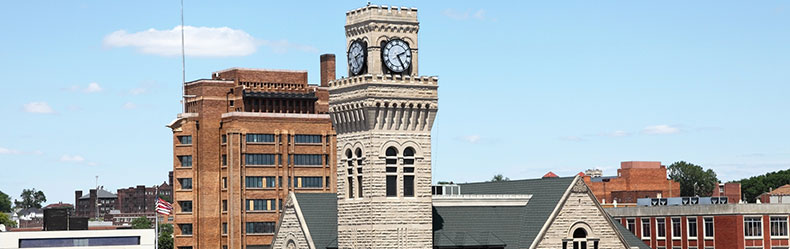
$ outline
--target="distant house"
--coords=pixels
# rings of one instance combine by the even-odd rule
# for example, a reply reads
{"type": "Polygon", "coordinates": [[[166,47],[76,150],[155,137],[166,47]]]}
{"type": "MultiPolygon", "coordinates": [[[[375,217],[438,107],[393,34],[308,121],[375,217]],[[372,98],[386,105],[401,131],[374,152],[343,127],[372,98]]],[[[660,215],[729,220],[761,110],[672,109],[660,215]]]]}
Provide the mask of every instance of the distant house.
{"type": "Polygon", "coordinates": [[[768,192],[762,194],[757,198],[763,203],[781,203],[790,204],[790,184],[787,184],[772,190],[768,192]]]}

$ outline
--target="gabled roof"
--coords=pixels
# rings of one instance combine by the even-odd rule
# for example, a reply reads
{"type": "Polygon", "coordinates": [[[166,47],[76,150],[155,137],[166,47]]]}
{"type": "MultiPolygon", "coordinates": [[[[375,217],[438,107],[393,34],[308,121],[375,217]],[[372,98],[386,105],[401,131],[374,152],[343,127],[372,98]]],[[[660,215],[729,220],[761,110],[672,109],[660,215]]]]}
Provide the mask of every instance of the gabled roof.
{"type": "Polygon", "coordinates": [[[496,206],[478,207],[435,207],[433,223],[435,237],[441,238],[433,242],[435,247],[452,247],[460,243],[469,243],[467,237],[472,239],[497,238],[488,242],[500,243],[496,240],[504,242],[508,248],[529,248],[568,188],[574,181],[575,177],[549,178],[460,184],[461,194],[532,194],[531,198],[525,206],[519,207],[500,207],[496,206]],[[494,236],[485,236],[486,231],[494,236]],[[456,241],[461,238],[464,242],[456,241]]]}
{"type": "Polygon", "coordinates": [[[318,248],[337,248],[337,193],[294,193],[299,205],[300,209],[313,241],[314,245],[318,248]]]}
{"type": "MultiPolygon", "coordinates": [[[[103,198],[116,198],[118,197],[114,194],[103,189],[98,189],[97,192],[98,198],[102,199],[103,198]]],[[[81,199],[89,199],[90,197],[90,193],[86,194],[79,198],[81,199]]]]}
{"type": "Polygon", "coordinates": [[[764,194],[771,195],[790,195],[790,184],[786,184],[786,185],[781,186],[769,192],[764,193],[764,194]]]}

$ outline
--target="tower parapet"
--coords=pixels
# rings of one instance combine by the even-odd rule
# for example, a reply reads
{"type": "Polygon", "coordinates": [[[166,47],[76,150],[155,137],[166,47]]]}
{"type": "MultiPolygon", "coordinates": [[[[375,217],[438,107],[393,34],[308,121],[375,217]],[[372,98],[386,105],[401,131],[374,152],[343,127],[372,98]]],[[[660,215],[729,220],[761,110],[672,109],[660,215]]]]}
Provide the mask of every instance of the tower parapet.
{"type": "Polygon", "coordinates": [[[389,21],[406,22],[417,23],[417,8],[404,7],[380,5],[370,5],[346,12],[347,25],[363,23],[367,21],[385,19],[389,21]]]}

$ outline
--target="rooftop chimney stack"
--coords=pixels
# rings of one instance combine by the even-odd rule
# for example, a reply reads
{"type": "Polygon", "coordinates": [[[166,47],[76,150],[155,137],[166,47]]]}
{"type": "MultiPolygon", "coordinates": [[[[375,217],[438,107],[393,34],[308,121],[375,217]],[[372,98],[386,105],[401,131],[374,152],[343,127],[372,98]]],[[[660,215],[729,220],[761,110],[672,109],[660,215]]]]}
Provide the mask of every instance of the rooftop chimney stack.
{"type": "Polygon", "coordinates": [[[334,54],[322,54],[320,57],[320,73],[321,71],[320,86],[323,87],[328,87],[328,82],[336,79],[336,75],[335,56],[334,54]]]}

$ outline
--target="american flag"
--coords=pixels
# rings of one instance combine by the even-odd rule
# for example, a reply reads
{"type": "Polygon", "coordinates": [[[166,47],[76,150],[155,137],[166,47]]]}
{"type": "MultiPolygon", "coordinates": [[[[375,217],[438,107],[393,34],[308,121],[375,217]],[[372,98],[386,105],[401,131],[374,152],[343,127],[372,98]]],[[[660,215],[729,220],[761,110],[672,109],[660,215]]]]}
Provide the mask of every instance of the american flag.
{"type": "Polygon", "coordinates": [[[170,215],[172,211],[173,208],[171,204],[164,200],[160,198],[158,198],[157,203],[156,212],[163,215],[170,215]]]}

